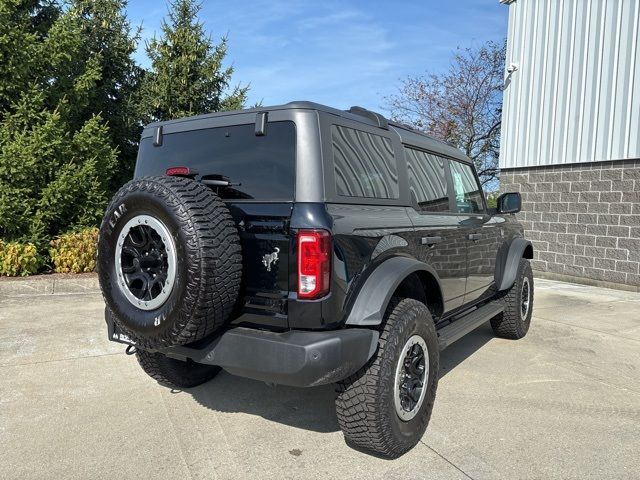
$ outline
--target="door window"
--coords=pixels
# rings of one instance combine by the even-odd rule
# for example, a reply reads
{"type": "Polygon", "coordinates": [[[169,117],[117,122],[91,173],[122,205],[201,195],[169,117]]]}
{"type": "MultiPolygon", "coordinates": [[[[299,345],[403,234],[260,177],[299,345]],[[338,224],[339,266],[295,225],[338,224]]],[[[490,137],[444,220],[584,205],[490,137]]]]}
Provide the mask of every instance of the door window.
{"type": "Polygon", "coordinates": [[[405,148],[408,172],[409,190],[416,209],[425,212],[445,212],[449,211],[449,198],[447,190],[447,184],[445,172],[445,160],[441,157],[421,151],[410,148],[405,148]]]}
{"type": "Polygon", "coordinates": [[[455,199],[456,208],[458,213],[484,213],[484,208],[482,192],[475,176],[473,169],[470,165],[455,161],[451,161],[450,163],[455,199]]]}

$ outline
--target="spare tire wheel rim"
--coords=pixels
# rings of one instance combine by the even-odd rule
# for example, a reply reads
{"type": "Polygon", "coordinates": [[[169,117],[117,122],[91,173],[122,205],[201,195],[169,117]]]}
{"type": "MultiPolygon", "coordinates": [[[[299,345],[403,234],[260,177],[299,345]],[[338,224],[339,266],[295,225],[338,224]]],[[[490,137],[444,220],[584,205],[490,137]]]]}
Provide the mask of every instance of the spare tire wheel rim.
{"type": "Polygon", "coordinates": [[[130,303],[141,310],[153,310],[164,304],[174,287],[175,283],[177,257],[174,241],[166,226],[158,219],[149,215],[138,215],[128,221],[119,234],[115,254],[115,268],[118,286],[121,292],[130,303]]]}
{"type": "Polygon", "coordinates": [[[425,341],[420,335],[413,335],[408,339],[400,353],[395,375],[394,394],[394,403],[396,412],[400,419],[404,421],[408,421],[414,418],[420,410],[424,400],[427,389],[426,385],[429,376],[428,349],[425,341]]]}

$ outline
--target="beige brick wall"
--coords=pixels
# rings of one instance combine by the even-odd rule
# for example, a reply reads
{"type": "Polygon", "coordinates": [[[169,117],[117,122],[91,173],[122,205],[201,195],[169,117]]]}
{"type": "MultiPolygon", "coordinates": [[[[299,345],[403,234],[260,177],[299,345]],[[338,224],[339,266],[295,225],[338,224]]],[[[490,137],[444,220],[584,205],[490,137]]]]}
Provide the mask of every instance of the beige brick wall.
{"type": "Polygon", "coordinates": [[[517,216],[524,226],[526,237],[532,241],[535,252],[532,266],[533,270],[638,287],[640,284],[640,159],[616,161],[501,170],[501,191],[520,191],[523,199],[523,209],[517,216]]]}

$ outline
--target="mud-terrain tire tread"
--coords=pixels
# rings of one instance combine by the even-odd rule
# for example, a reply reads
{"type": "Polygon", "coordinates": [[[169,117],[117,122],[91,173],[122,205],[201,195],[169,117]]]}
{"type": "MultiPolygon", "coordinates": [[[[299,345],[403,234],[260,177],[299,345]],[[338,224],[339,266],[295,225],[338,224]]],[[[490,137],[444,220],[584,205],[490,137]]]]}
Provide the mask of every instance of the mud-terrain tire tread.
{"type": "Polygon", "coordinates": [[[387,380],[389,375],[394,381],[396,364],[393,359],[396,355],[384,355],[388,351],[392,352],[403,347],[404,343],[401,339],[403,328],[417,316],[428,319],[425,323],[430,340],[425,338],[429,350],[435,348],[437,352],[437,336],[434,323],[427,307],[422,303],[414,299],[393,297],[386,311],[378,344],[378,349],[368,364],[359,371],[337,384],[336,412],[339,425],[343,432],[347,443],[356,448],[383,458],[397,458],[415,446],[424,433],[429,421],[435,399],[438,380],[439,352],[434,356],[436,361],[430,362],[429,369],[435,373],[430,389],[426,394],[422,408],[426,410],[420,420],[414,440],[399,438],[393,435],[390,423],[393,419],[389,415],[397,416],[393,404],[393,392],[387,380]]]}
{"type": "MultiPolygon", "coordinates": [[[[235,305],[239,293],[242,273],[242,259],[240,241],[237,228],[225,203],[210,189],[202,184],[187,178],[170,176],[146,177],[128,182],[115,194],[106,211],[111,212],[132,193],[146,192],[160,199],[171,209],[178,219],[185,238],[185,255],[198,260],[190,264],[185,291],[180,303],[177,319],[165,333],[156,337],[141,336],[115,317],[118,327],[140,346],[151,348],[158,346],[182,345],[194,342],[211,334],[225,324],[235,305]]],[[[107,273],[100,270],[101,282],[110,283],[107,273]]],[[[109,219],[108,213],[102,222],[101,231],[109,219]]]]}
{"type": "Polygon", "coordinates": [[[522,258],[519,263],[516,279],[512,287],[501,294],[499,298],[504,307],[503,313],[493,318],[490,323],[496,336],[507,339],[521,339],[527,334],[530,324],[533,310],[534,290],[533,276],[531,266],[529,260],[522,258]],[[522,284],[525,277],[529,277],[530,299],[530,305],[527,320],[521,319],[520,307],[520,299],[522,284]]]}
{"type": "Polygon", "coordinates": [[[144,372],[157,381],[159,384],[172,389],[178,389],[195,387],[212,379],[220,372],[221,368],[216,366],[195,363],[189,360],[185,362],[167,357],[161,353],[138,350],[136,353],[136,357],[144,372]]]}

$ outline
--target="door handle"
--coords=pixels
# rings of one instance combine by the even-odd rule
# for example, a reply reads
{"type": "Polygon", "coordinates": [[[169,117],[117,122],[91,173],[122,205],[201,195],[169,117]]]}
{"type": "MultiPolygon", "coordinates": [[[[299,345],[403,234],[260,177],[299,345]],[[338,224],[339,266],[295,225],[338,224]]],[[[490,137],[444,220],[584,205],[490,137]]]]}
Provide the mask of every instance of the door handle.
{"type": "Polygon", "coordinates": [[[426,237],[422,237],[420,241],[421,245],[426,245],[430,246],[442,242],[442,237],[438,236],[428,236],[426,237]]]}
{"type": "Polygon", "coordinates": [[[467,240],[477,241],[481,239],[482,237],[482,235],[480,234],[474,233],[476,234],[469,234],[467,238],[469,239],[467,240]]]}

